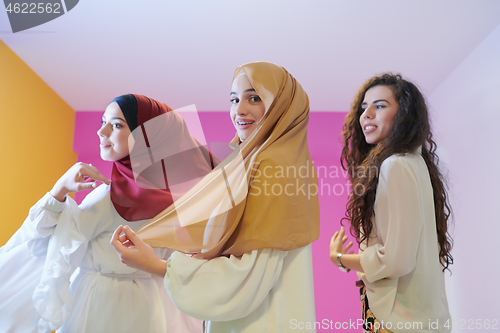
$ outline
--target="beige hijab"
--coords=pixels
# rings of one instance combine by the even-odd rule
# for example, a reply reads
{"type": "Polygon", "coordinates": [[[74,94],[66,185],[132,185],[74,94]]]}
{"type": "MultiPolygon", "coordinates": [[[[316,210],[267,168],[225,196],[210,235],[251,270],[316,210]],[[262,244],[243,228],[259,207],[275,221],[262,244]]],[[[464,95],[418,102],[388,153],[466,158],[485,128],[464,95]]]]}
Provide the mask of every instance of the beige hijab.
{"type": "Polygon", "coordinates": [[[271,248],[287,251],[308,245],[319,237],[319,211],[317,179],[307,143],[307,128],[309,117],[309,103],[307,95],[298,82],[283,68],[268,62],[253,62],[237,68],[233,79],[243,70],[253,87],[264,102],[266,112],[252,135],[241,144],[237,133],[230,145],[235,148],[234,152],[181,198],[155,217],[138,231],[139,236],[152,246],[173,249],[204,259],[230,254],[238,256],[256,249],[271,248]]]}

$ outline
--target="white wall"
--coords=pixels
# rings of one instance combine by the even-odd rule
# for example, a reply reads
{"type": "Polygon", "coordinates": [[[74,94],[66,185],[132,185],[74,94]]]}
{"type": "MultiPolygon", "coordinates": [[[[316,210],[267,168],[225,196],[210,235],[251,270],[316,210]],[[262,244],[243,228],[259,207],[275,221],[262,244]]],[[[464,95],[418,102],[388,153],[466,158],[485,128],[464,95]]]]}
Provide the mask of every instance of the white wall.
{"type": "MultiPolygon", "coordinates": [[[[498,26],[454,71],[428,98],[434,123],[434,133],[439,147],[439,153],[449,172],[452,203],[455,215],[455,225],[454,232],[455,246],[452,252],[456,262],[452,267],[453,276],[447,275],[448,298],[454,322],[454,332],[465,331],[473,321],[487,319],[500,321],[497,304],[500,293],[499,286],[497,282],[500,275],[500,261],[498,253],[500,230],[500,47],[500,26],[498,26]]],[[[478,326],[473,332],[491,332],[478,326]]],[[[499,322],[496,329],[500,329],[499,322]]]]}

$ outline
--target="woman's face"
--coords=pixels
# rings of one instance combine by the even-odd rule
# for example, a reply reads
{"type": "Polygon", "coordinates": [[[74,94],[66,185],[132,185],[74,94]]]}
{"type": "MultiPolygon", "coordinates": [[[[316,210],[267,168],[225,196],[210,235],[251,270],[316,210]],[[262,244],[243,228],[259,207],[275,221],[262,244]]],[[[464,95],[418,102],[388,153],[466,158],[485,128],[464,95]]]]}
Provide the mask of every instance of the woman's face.
{"type": "Polygon", "coordinates": [[[263,116],[265,112],[265,105],[259,96],[251,85],[247,75],[243,74],[238,76],[237,76],[233,82],[230,95],[232,106],[231,105],[230,115],[239,137],[242,142],[251,135],[255,130],[259,121],[263,116]]]}
{"type": "Polygon", "coordinates": [[[129,136],[131,133],[124,116],[119,106],[116,102],[112,102],[106,109],[102,117],[101,128],[97,131],[100,141],[100,154],[102,159],[106,161],[117,161],[129,155],[128,140],[129,136]]]}
{"type": "Polygon", "coordinates": [[[388,86],[382,85],[378,85],[367,90],[363,101],[361,105],[364,111],[360,117],[360,122],[363,133],[364,133],[366,142],[370,144],[377,144],[387,136],[392,126],[393,119],[397,112],[399,104],[395,99],[392,89],[388,86]]]}

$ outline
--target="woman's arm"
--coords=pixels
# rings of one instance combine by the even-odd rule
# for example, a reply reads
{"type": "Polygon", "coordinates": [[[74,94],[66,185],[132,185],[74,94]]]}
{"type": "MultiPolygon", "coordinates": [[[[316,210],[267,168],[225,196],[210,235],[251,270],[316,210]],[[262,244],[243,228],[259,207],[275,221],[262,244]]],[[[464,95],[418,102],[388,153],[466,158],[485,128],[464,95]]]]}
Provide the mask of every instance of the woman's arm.
{"type": "Polygon", "coordinates": [[[377,190],[375,210],[377,227],[374,235],[380,240],[363,250],[361,257],[361,262],[367,282],[372,282],[386,278],[395,278],[403,276],[411,272],[416,267],[418,249],[419,249],[424,222],[426,218],[423,206],[423,193],[421,189],[425,181],[429,181],[422,172],[428,172],[424,161],[416,161],[417,156],[393,156],[382,163],[377,190]]]}
{"type": "Polygon", "coordinates": [[[39,200],[30,210],[27,218],[21,227],[0,251],[1,252],[7,251],[18,245],[27,241],[42,239],[43,241],[30,242],[30,249],[34,255],[44,255],[48,244],[46,238],[52,234],[63,210],[70,206],[66,200],[67,193],[93,188],[95,187],[95,180],[99,180],[109,184],[111,181],[104,177],[95,167],[79,162],[74,165],[57,181],[52,190],[39,200]],[[88,181],[94,181],[89,183],[88,181]]]}
{"type": "Polygon", "coordinates": [[[158,258],[151,247],[142,241],[129,227],[116,229],[111,243],[120,255],[122,262],[131,267],[139,269],[158,275],[164,275],[165,286],[170,296],[178,308],[187,314],[196,318],[205,320],[226,321],[245,317],[255,310],[266,298],[280,276],[286,252],[273,249],[267,249],[255,250],[242,256],[219,257],[209,260],[197,259],[175,251],[167,262],[158,258]],[[119,236],[123,229],[125,235],[119,236]]]}
{"type": "Polygon", "coordinates": [[[280,277],[286,252],[273,249],[262,249],[253,251],[240,256],[219,257],[208,260],[196,259],[175,251],[167,262],[167,270],[164,281],[167,291],[178,308],[190,315],[200,319],[218,321],[228,321],[246,317],[258,308],[268,296],[270,291],[274,286],[280,277]]]}
{"type": "Polygon", "coordinates": [[[47,249],[49,237],[54,231],[57,222],[66,204],[58,201],[52,197],[48,192],[47,194],[38,201],[35,205],[31,207],[28,215],[22,225],[8,241],[5,245],[0,248],[0,253],[7,252],[24,243],[28,242],[30,251],[36,256],[45,256],[47,249]]]}
{"type": "MultiPolygon", "coordinates": [[[[372,282],[385,278],[394,278],[408,274],[416,266],[416,257],[420,241],[420,236],[425,218],[422,211],[422,200],[419,186],[417,167],[409,157],[394,156],[384,161],[381,167],[376,197],[376,228],[370,237],[378,237],[380,241],[367,247],[362,254],[352,255],[342,255],[340,260],[344,267],[356,270],[364,273],[368,281],[372,282]]],[[[332,262],[336,263],[338,253],[342,253],[342,246],[347,240],[342,229],[332,237],[330,248],[330,255],[332,262]]]]}

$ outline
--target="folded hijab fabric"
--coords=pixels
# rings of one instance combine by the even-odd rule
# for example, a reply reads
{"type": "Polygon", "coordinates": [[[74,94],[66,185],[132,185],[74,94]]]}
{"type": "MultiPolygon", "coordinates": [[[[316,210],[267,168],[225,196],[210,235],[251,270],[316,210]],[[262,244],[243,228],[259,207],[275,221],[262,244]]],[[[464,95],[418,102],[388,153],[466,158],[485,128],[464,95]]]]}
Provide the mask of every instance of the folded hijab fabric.
{"type": "Polygon", "coordinates": [[[166,247],[206,259],[233,254],[238,256],[256,249],[271,248],[287,251],[308,245],[319,237],[319,211],[317,179],[307,142],[307,128],[309,117],[309,103],[307,95],[298,82],[283,68],[269,62],[254,62],[237,68],[233,79],[243,71],[264,103],[266,111],[253,134],[241,143],[237,134],[230,145],[235,148],[234,152],[181,198],[154,218],[138,231],[139,236],[153,247],[166,247]]]}
{"type": "Polygon", "coordinates": [[[112,100],[118,104],[132,133],[129,139],[130,154],[122,159],[113,163],[110,194],[111,200],[116,210],[122,218],[128,221],[137,221],[152,218],[172,204],[175,198],[180,196],[207,174],[213,169],[212,157],[207,148],[200,144],[189,132],[186,125],[181,116],[166,104],[156,101],[145,96],[128,94],[118,97],[112,100]]]}

